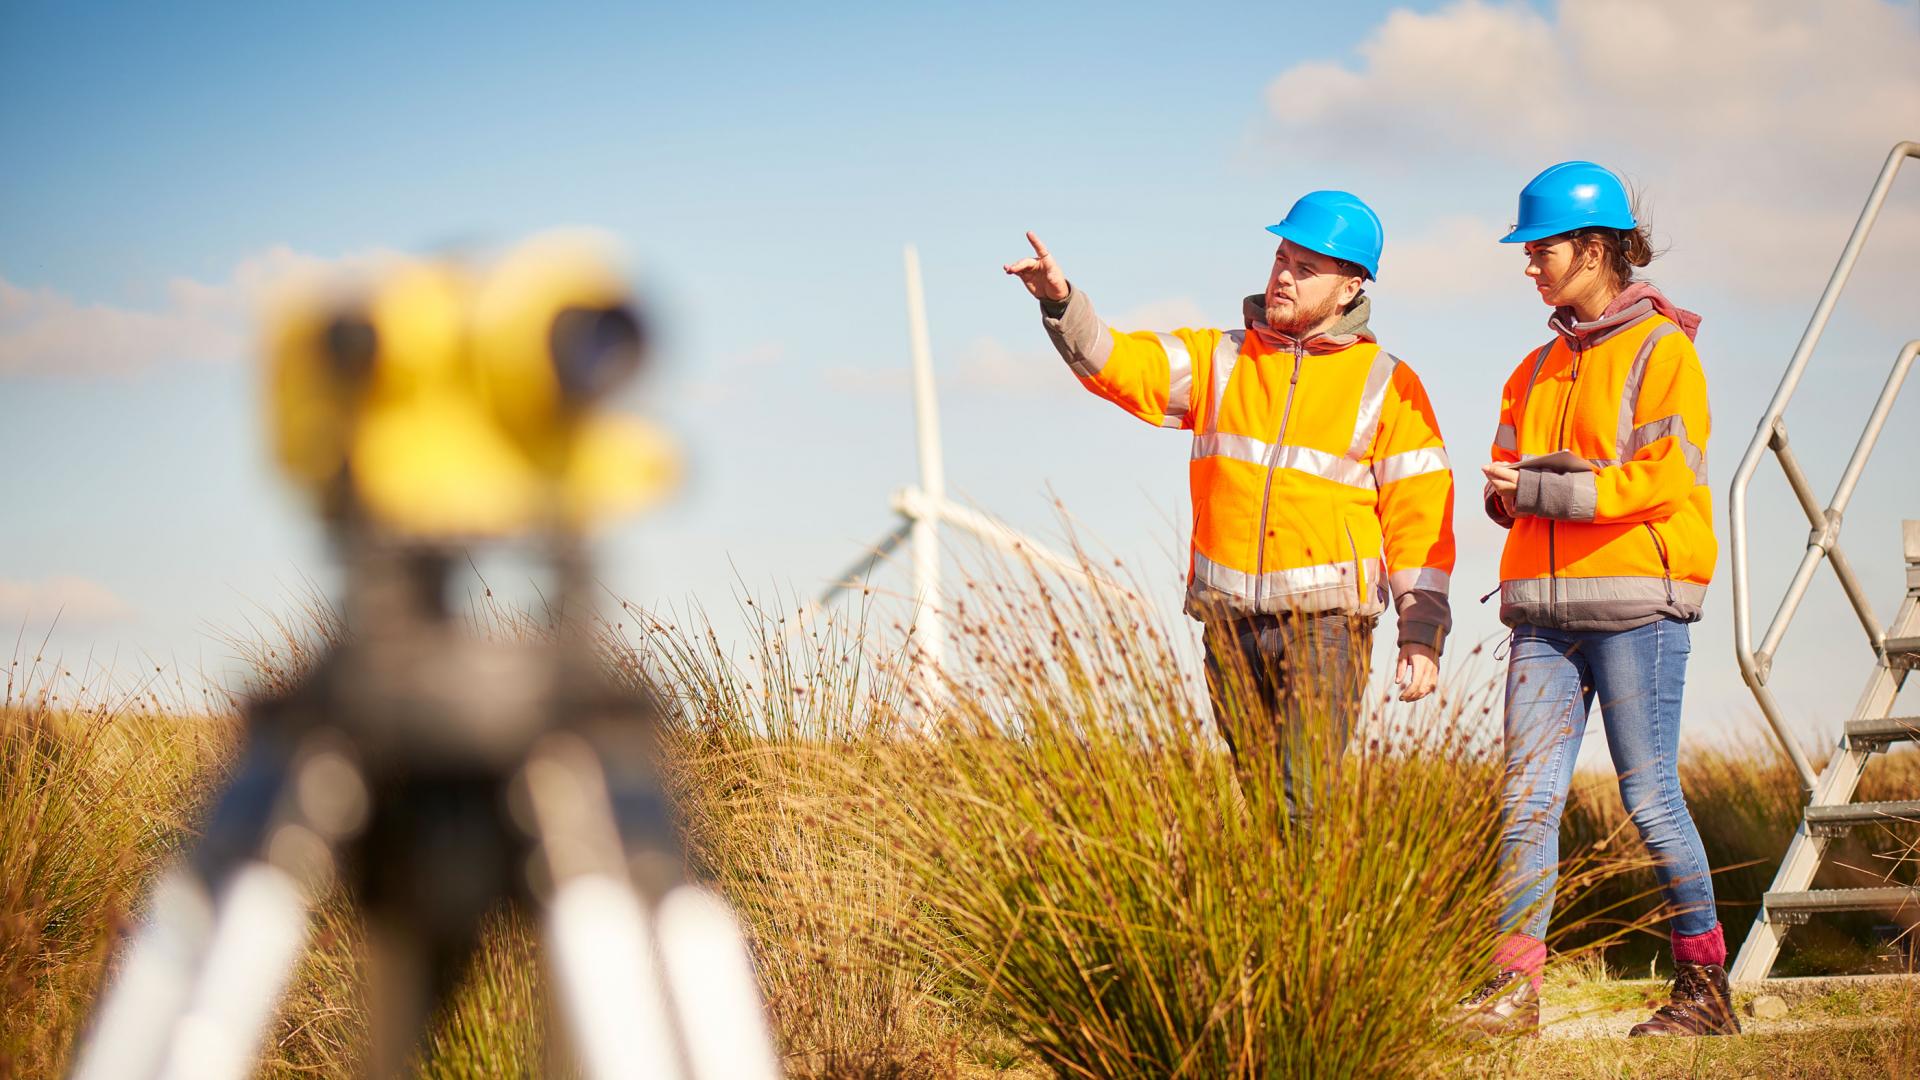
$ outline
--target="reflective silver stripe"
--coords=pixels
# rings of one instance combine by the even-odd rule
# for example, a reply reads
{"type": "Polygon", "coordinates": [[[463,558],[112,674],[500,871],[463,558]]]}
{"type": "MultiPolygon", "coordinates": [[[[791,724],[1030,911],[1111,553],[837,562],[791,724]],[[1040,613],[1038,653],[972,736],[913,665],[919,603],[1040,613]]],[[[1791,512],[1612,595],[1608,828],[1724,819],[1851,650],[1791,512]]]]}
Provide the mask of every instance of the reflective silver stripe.
{"type": "Polygon", "coordinates": [[[1623,461],[1633,458],[1633,452],[1627,449],[1639,396],[1651,355],[1656,344],[1670,333],[1679,331],[1673,323],[1663,321],[1648,333],[1635,357],[1624,384],[1617,419],[1616,456],[1623,461]]]}
{"type": "Polygon", "coordinates": [[[1693,441],[1682,417],[1673,415],[1640,425],[1632,430],[1622,447],[1624,458],[1629,460],[1642,450],[1663,438],[1676,435],[1680,440],[1686,462],[1694,472],[1697,486],[1708,484],[1705,451],[1693,441]]]}
{"type": "Polygon", "coordinates": [[[1629,460],[1651,444],[1667,437],[1677,435],[1684,441],[1690,441],[1684,419],[1676,414],[1640,425],[1632,430],[1621,446],[1621,456],[1623,460],[1629,460]]]}
{"type": "Polygon", "coordinates": [[[1436,472],[1448,471],[1450,467],[1448,456],[1442,446],[1403,452],[1377,460],[1373,463],[1373,475],[1380,486],[1411,477],[1436,472]]]}
{"type": "Polygon", "coordinates": [[[1195,436],[1190,456],[1192,460],[1215,456],[1225,457],[1255,465],[1265,466],[1270,446],[1263,441],[1247,436],[1216,432],[1195,436]]]}
{"type": "Polygon", "coordinates": [[[1522,389],[1519,400],[1515,404],[1513,415],[1517,424],[1524,421],[1525,409],[1534,386],[1554,345],[1554,341],[1550,341],[1541,347],[1534,354],[1534,366],[1526,384],[1522,389]]]}
{"type": "Polygon", "coordinates": [[[1258,576],[1224,566],[1195,549],[1193,553],[1193,587],[1223,595],[1234,606],[1247,610],[1264,612],[1346,610],[1372,615],[1384,610],[1386,600],[1381,560],[1374,558],[1269,571],[1258,576]],[[1370,595],[1362,597],[1356,571],[1365,575],[1364,586],[1370,595]]]}
{"type": "Polygon", "coordinates": [[[1390,379],[1399,361],[1384,350],[1379,350],[1375,355],[1359,400],[1353,437],[1347,456],[1351,460],[1357,462],[1365,461],[1380,424],[1390,379]]]}
{"type": "Polygon", "coordinates": [[[1319,476],[1348,486],[1366,489],[1375,488],[1374,474],[1365,464],[1312,448],[1296,446],[1280,446],[1274,462],[1279,467],[1319,476]]]}
{"type": "Polygon", "coordinates": [[[1371,490],[1375,487],[1374,473],[1364,465],[1327,452],[1311,448],[1286,445],[1278,447],[1252,437],[1227,433],[1213,433],[1195,436],[1190,459],[1219,456],[1260,466],[1271,465],[1321,477],[1345,485],[1371,490]]]}
{"type": "Polygon", "coordinates": [[[1246,330],[1227,331],[1221,335],[1214,349],[1208,373],[1207,399],[1209,406],[1204,423],[1204,435],[1218,431],[1219,416],[1226,391],[1237,362],[1246,330]]]}
{"type": "Polygon", "coordinates": [[[1517,454],[1517,436],[1513,425],[1503,424],[1497,426],[1494,445],[1499,448],[1517,454]]]}
{"type": "Polygon", "coordinates": [[[1183,339],[1173,334],[1155,332],[1154,336],[1158,339],[1167,358],[1169,370],[1169,394],[1161,427],[1180,427],[1190,408],[1193,377],[1193,358],[1183,339]]]}
{"type": "Polygon", "coordinates": [[[1446,594],[1450,587],[1450,576],[1446,572],[1431,568],[1393,570],[1389,575],[1389,584],[1393,595],[1398,596],[1409,591],[1422,590],[1446,594]]]}
{"type": "MultiPolygon", "coordinates": [[[[1649,576],[1611,576],[1607,577],[1565,577],[1502,580],[1501,599],[1503,604],[1538,604],[1556,600],[1561,603],[1595,603],[1621,601],[1666,603],[1669,582],[1665,578],[1649,576]]],[[[1679,602],[1697,606],[1703,603],[1707,589],[1705,585],[1675,580],[1671,582],[1673,596],[1679,602]]]]}

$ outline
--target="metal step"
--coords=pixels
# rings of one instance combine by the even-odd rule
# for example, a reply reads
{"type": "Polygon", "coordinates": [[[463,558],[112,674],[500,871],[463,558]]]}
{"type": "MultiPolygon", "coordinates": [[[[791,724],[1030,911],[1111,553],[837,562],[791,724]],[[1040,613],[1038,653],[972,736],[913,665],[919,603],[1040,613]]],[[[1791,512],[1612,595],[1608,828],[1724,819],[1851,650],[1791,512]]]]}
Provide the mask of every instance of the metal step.
{"type": "Polygon", "coordinates": [[[1883,644],[1888,663],[1895,668],[1911,668],[1920,667],[1920,636],[1886,638],[1883,644]]]}
{"type": "Polygon", "coordinates": [[[1767,892],[1763,899],[1765,915],[1770,922],[1793,924],[1803,922],[1811,915],[1818,913],[1869,911],[1899,911],[1920,914],[1920,887],[1893,886],[1843,889],[1826,889],[1792,892],[1767,892]]]}
{"type": "Polygon", "coordinates": [[[1857,749],[1872,749],[1883,748],[1888,744],[1901,741],[1920,740],[1920,717],[1908,716],[1848,721],[1845,726],[1848,745],[1857,749]]]}
{"type": "Polygon", "coordinates": [[[1857,826],[1901,822],[1920,823],[1920,800],[1899,800],[1806,807],[1805,822],[1814,835],[1837,836],[1857,826]]]}

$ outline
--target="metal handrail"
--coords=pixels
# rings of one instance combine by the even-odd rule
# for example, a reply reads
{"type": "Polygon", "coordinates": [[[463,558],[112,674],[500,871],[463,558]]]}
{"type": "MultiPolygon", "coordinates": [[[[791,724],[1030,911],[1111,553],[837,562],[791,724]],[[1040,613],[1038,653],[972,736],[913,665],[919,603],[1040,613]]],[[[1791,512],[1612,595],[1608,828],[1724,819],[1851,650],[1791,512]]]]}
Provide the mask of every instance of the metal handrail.
{"type": "Polygon", "coordinates": [[[1774,655],[1821,559],[1830,562],[1876,653],[1884,651],[1884,635],[1864,591],[1838,543],[1842,516],[1897,394],[1920,349],[1920,340],[1904,346],[1828,507],[1822,510],[1789,445],[1783,416],[1905,158],[1920,157],[1920,142],[1906,140],[1893,146],[1816,308],[1731,483],[1730,509],[1735,649],[1743,678],[1808,792],[1818,779],[1766,684],[1774,655]],[[1812,528],[1806,551],[1757,651],[1752,645],[1751,598],[1748,577],[1746,491],[1763,454],[1774,451],[1812,528]]]}

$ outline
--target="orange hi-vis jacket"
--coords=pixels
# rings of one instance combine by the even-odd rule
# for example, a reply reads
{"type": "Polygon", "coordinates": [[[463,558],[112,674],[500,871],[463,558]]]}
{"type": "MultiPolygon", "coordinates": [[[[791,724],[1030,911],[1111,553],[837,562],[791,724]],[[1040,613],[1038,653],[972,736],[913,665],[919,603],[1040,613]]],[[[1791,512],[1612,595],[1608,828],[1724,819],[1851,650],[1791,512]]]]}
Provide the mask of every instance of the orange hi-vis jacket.
{"type": "Polygon", "coordinates": [[[1299,342],[1266,326],[1261,296],[1247,298],[1245,330],[1183,329],[1168,333],[1114,331],[1099,320],[1085,294],[1075,288],[1064,303],[1042,303],[1043,322],[1062,355],[1087,388],[1150,424],[1193,431],[1189,468],[1193,521],[1186,611],[1204,622],[1255,614],[1338,612],[1377,616],[1394,599],[1401,642],[1441,648],[1451,624],[1448,591],[1454,560],[1452,472],[1431,404],[1414,371],[1380,348],[1366,325],[1370,302],[1364,295],[1329,332],[1299,342]]]}
{"type": "MultiPolygon", "coordinates": [[[[1510,528],[1501,563],[1501,618],[1508,626],[1531,625],[1570,630],[1623,631],[1664,618],[1697,621],[1717,555],[1705,450],[1710,430],[1704,371],[1689,336],[1647,297],[1591,323],[1573,323],[1563,311],[1550,321],[1558,336],[1525,357],[1504,386],[1493,460],[1521,464],[1513,519],[1488,492],[1489,516],[1510,528]],[[1526,461],[1561,450],[1589,459],[1596,471],[1564,472],[1526,467],[1526,461]]],[[[1645,297],[1657,296],[1649,286],[1635,287],[1645,297]]]]}

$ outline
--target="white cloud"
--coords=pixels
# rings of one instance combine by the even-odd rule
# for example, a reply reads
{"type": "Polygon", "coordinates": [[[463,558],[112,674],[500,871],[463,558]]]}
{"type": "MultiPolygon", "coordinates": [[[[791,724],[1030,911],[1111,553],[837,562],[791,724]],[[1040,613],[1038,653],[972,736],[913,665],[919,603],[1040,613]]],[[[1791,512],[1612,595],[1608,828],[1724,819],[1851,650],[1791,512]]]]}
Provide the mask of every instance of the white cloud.
{"type": "Polygon", "coordinates": [[[1515,289],[1519,285],[1524,264],[1510,247],[1493,242],[1506,230],[1490,220],[1465,216],[1447,216],[1434,221],[1410,237],[1393,239],[1383,250],[1380,269],[1382,277],[1397,294],[1432,300],[1450,300],[1495,288],[1515,289]]]}
{"type": "Polygon", "coordinates": [[[244,356],[251,347],[254,312],[282,288],[329,273],[366,269],[395,256],[391,252],[372,251],[331,259],[301,253],[281,244],[239,261],[223,280],[210,283],[180,276],[165,283],[158,306],[139,308],[83,301],[51,288],[26,288],[0,279],[0,376],[112,376],[133,374],[162,364],[231,362],[244,356]]]}
{"type": "Polygon", "coordinates": [[[0,579],[0,622],[18,623],[30,619],[37,623],[49,622],[58,616],[62,624],[91,626],[128,619],[134,614],[132,608],[108,587],[94,580],[72,576],[56,576],[34,581],[0,579]]]}
{"type": "Polygon", "coordinates": [[[973,340],[963,351],[961,358],[946,382],[960,392],[997,397],[1045,398],[1070,396],[1083,392],[1058,355],[1043,339],[1040,347],[1013,349],[996,339],[984,337],[973,340]]]}
{"type": "MultiPolygon", "coordinates": [[[[1712,279],[1766,298],[1806,297],[1823,282],[1886,152],[1920,122],[1920,25],[1910,4],[1849,0],[1810,4],[1788,0],[1566,0],[1546,15],[1526,5],[1462,0],[1428,14],[1396,9],[1360,45],[1356,65],[1309,62],[1284,71],[1267,88],[1271,134],[1289,145],[1335,146],[1344,160],[1367,162],[1382,178],[1432,173],[1436,192],[1498,176],[1508,185],[1495,194],[1469,189],[1455,197],[1469,217],[1511,215],[1518,188],[1531,173],[1555,161],[1582,156],[1607,163],[1648,194],[1655,237],[1685,256],[1689,279],[1712,279]]],[[[1920,211],[1896,204],[1884,216],[1874,247],[1909,248],[1920,242],[1920,211]]],[[[1452,231],[1469,243],[1465,229],[1443,222],[1417,241],[1436,243],[1452,231]]],[[[1431,250],[1414,252],[1409,266],[1433,262],[1431,250]]],[[[1387,264],[1397,257],[1390,237],[1387,264]]]]}

